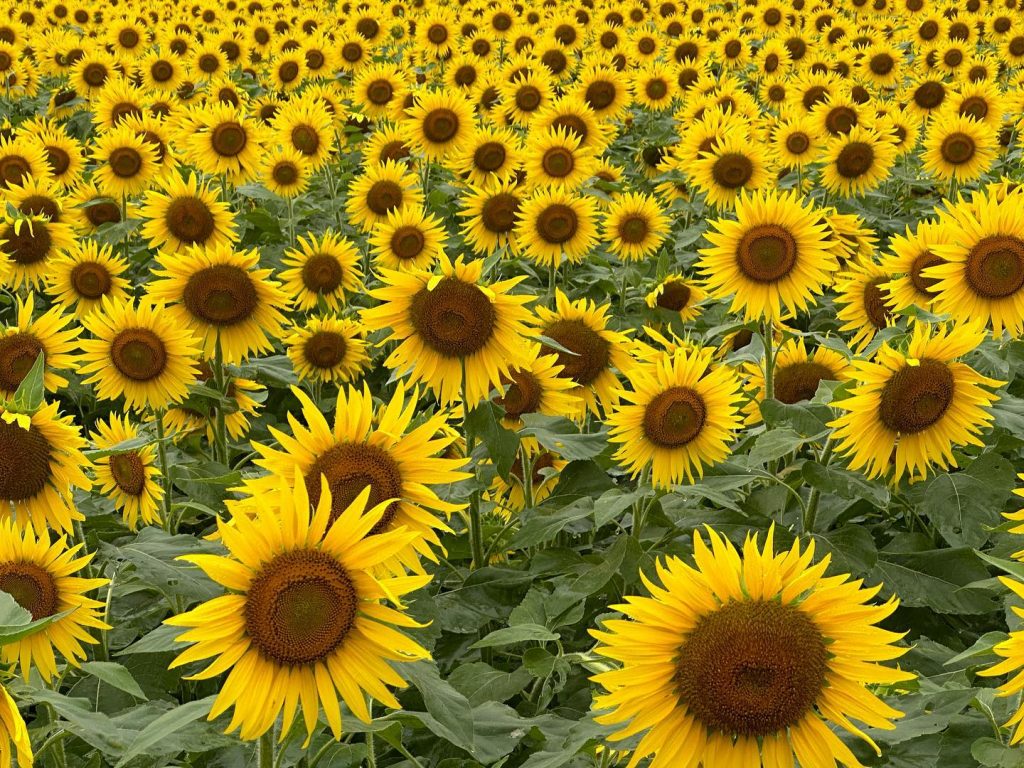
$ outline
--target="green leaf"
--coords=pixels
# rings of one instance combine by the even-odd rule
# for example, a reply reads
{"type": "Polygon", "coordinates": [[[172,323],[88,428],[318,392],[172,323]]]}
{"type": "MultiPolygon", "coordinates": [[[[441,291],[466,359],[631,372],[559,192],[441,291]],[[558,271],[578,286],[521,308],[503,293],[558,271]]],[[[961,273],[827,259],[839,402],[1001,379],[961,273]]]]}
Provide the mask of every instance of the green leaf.
{"type": "Polygon", "coordinates": [[[828,430],[828,422],[832,420],[833,416],[831,409],[827,406],[810,403],[803,403],[787,404],[774,399],[763,401],[759,406],[766,425],[770,427],[789,425],[797,432],[806,437],[818,435],[828,430]]]}
{"type": "Polygon", "coordinates": [[[82,670],[103,682],[142,700],[147,700],[146,695],[129,671],[122,665],[114,662],[94,661],[88,661],[81,664],[82,670]]]}
{"type": "Polygon", "coordinates": [[[884,508],[888,505],[890,498],[889,489],[879,482],[869,480],[861,474],[832,465],[823,465],[815,461],[806,461],[801,468],[801,473],[809,485],[822,491],[834,494],[847,499],[865,499],[877,507],[884,508]]]}
{"type": "Polygon", "coordinates": [[[436,663],[422,661],[403,666],[403,672],[408,681],[418,689],[423,698],[427,711],[435,722],[431,730],[454,745],[472,753],[474,748],[474,729],[472,711],[468,699],[448,683],[440,677],[436,663]]]}
{"type": "Polygon", "coordinates": [[[503,412],[496,404],[490,401],[484,401],[471,411],[466,421],[466,428],[469,436],[479,438],[484,443],[490,458],[501,477],[507,480],[519,449],[519,438],[516,433],[503,427],[501,423],[503,412]]]}
{"type": "Polygon", "coordinates": [[[84,451],[85,456],[94,462],[97,459],[106,457],[139,449],[155,442],[155,438],[148,435],[140,434],[140,435],[118,443],[108,448],[84,451]]]}
{"type": "Polygon", "coordinates": [[[472,707],[487,701],[502,702],[521,692],[532,677],[524,667],[517,667],[509,672],[502,671],[482,662],[469,662],[459,666],[450,674],[448,681],[452,686],[466,697],[472,707]]]}
{"type": "Polygon", "coordinates": [[[130,645],[116,652],[115,656],[138,654],[175,652],[182,650],[185,646],[181,643],[177,642],[175,638],[183,632],[182,628],[161,624],[130,645]]]}
{"type": "Polygon", "coordinates": [[[783,457],[795,451],[808,441],[806,437],[787,427],[772,429],[763,433],[756,439],[753,447],[748,455],[749,462],[753,465],[762,465],[766,463],[783,457]]]}
{"type": "Polygon", "coordinates": [[[8,593],[0,591],[0,645],[5,645],[17,641],[34,633],[74,612],[74,609],[44,617],[34,621],[30,613],[26,610],[8,593]]]}
{"type": "Polygon", "coordinates": [[[572,523],[590,518],[594,510],[594,500],[584,497],[554,512],[545,507],[524,511],[522,525],[507,546],[512,549],[519,549],[548,542],[559,532],[572,523]]]}
{"type": "Polygon", "coordinates": [[[536,413],[523,415],[524,428],[520,430],[520,436],[534,436],[542,446],[570,461],[589,459],[601,453],[607,445],[607,436],[606,432],[590,433],[581,433],[574,422],[566,418],[536,413]]]}
{"type": "Polygon", "coordinates": [[[37,355],[32,366],[19,385],[6,409],[21,414],[34,414],[42,406],[44,393],[45,354],[41,350],[37,355]]]}
{"type": "Polygon", "coordinates": [[[473,649],[511,645],[522,642],[535,641],[547,642],[556,640],[560,637],[543,626],[534,624],[521,624],[496,630],[468,647],[473,649]]]}
{"type": "Polygon", "coordinates": [[[989,573],[973,550],[962,548],[949,548],[910,553],[893,553],[883,552],[871,573],[875,581],[882,580],[887,590],[898,595],[903,606],[929,608],[941,614],[979,615],[991,612],[995,607],[991,591],[975,584],[989,578],[989,573]]]}
{"type": "Polygon", "coordinates": [[[203,699],[186,703],[174,708],[159,717],[147,726],[132,742],[116,764],[115,768],[122,768],[136,756],[145,754],[147,750],[157,744],[162,740],[193,722],[208,715],[217,696],[210,696],[203,699]]]}

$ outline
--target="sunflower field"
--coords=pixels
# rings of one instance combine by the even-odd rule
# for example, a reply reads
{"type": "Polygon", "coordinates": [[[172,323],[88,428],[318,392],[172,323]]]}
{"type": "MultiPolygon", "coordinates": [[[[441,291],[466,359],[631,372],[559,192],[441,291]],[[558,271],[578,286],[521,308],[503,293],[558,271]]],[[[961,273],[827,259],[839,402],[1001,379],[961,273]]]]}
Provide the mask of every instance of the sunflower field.
{"type": "Polygon", "coordinates": [[[1024,768],[1024,0],[31,0],[0,5],[0,768],[1024,768]]]}

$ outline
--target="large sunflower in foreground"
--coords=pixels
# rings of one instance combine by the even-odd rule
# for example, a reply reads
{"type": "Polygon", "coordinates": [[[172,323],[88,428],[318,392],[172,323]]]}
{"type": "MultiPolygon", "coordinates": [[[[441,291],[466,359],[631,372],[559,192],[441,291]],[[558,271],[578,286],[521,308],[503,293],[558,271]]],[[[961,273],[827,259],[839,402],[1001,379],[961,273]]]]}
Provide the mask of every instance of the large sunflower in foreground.
{"type": "Polygon", "coordinates": [[[929,287],[935,294],[934,310],[966,322],[976,320],[988,322],[997,336],[1005,329],[1017,337],[1024,329],[1024,196],[1018,190],[1001,201],[994,195],[976,193],[969,202],[961,199],[940,216],[941,236],[944,242],[934,244],[931,249],[943,261],[923,270],[922,276],[934,282],[929,287]]]}
{"type": "Polygon", "coordinates": [[[957,466],[953,446],[982,445],[979,435],[994,419],[987,409],[999,398],[986,389],[1000,385],[956,359],[976,348],[985,337],[984,329],[977,326],[930,327],[925,323],[916,323],[906,352],[901,352],[886,344],[880,347],[873,361],[854,361],[856,386],[851,397],[836,401],[834,406],[847,412],[832,423],[837,453],[849,455],[849,466],[872,477],[891,471],[894,484],[907,473],[911,479],[924,477],[932,465],[944,468],[957,466]]]}
{"type": "Polygon", "coordinates": [[[444,452],[454,438],[442,431],[448,414],[442,411],[410,429],[417,410],[418,390],[414,390],[408,398],[401,382],[388,404],[375,413],[371,394],[365,382],[361,391],[350,385],[340,387],[333,424],[329,424],[323,413],[306,394],[296,388],[292,390],[301,403],[305,427],[291,414],[292,437],[270,426],[270,432],[280,445],[281,450],[256,443],[252,445],[262,457],[255,462],[272,474],[247,480],[243,488],[255,498],[271,492],[295,471],[300,472],[314,503],[320,498],[321,477],[325,478],[333,500],[332,519],[338,517],[365,488],[371,487],[370,506],[391,502],[377,522],[374,533],[402,527],[416,535],[395,557],[400,565],[420,571],[419,556],[436,559],[431,547],[440,545],[436,530],[448,530],[433,512],[448,514],[461,508],[457,505],[441,500],[430,486],[441,486],[464,479],[469,475],[458,470],[466,459],[443,457],[444,452]]]}
{"type": "MultiPolygon", "coordinates": [[[[160,481],[160,472],[156,464],[156,446],[151,444],[128,450],[122,450],[96,459],[94,463],[96,487],[101,495],[111,498],[116,508],[121,510],[126,525],[133,531],[137,529],[140,519],[144,526],[162,523],[159,508],[165,492],[160,481]]],[[[139,437],[139,428],[127,418],[112,414],[107,421],[98,421],[91,439],[98,450],[109,449],[139,437]]]]}
{"type": "Polygon", "coordinates": [[[199,339],[206,357],[214,359],[219,345],[226,363],[237,363],[254,353],[267,351],[272,348],[272,338],[280,338],[285,318],[282,312],[289,301],[279,283],[271,279],[271,270],[259,268],[260,255],[257,250],[235,251],[229,244],[208,249],[195,246],[182,253],[159,255],[161,268],[153,273],[158,279],[147,284],[147,293],[151,298],[168,303],[167,314],[182,327],[191,328],[199,339]]]}
{"type": "Polygon", "coordinates": [[[356,495],[337,516],[327,487],[311,504],[306,484],[299,480],[269,498],[254,498],[253,516],[236,515],[230,523],[218,520],[218,529],[229,556],[199,555],[183,556],[230,591],[166,621],[169,625],[189,628],[176,639],[194,644],[179,655],[172,667],[211,659],[210,665],[190,677],[203,680],[227,673],[208,718],[212,720],[234,706],[228,732],[239,729],[242,740],[258,739],[283,715],[283,732],[289,732],[300,704],[307,735],[313,735],[321,708],[335,738],[340,738],[343,728],[339,699],[363,722],[371,721],[367,695],[394,709],[401,707],[387,686],[401,687],[406,684],[389,663],[430,658],[426,650],[391,625],[406,628],[420,626],[402,612],[384,605],[428,583],[430,576],[382,578],[375,575],[381,563],[409,544],[416,534],[403,531],[369,534],[388,509],[384,504],[368,508],[369,488],[356,495]]]}
{"type": "Polygon", "coordinates": [[[674,556],[656,564],[660,585],[644,579],[651,596],[632,596],[616,607],[629,619],[604,621],[604,630],[590,631],[599,642],[596,653],[622,663],[621,668],[598,674],[593,679],[608,691],[595,699],[595,707],[612,711],[597,717],[598,722],[623,727],[610,738],[617,740],[644,733],[633,753],[632,765],[651,755],[651,768],[702,765],[718,768],[794,765],[821,768],[839,763],[851,768],[862,765],[829,725],[833,724],[865,740],[878,752],[876,744],[850,720],[888,731],[902,714],[878,698],[867,686],[899,684],[914,679],[914,674],[877,663],[899,657],[906,650],[893,645],[902,636],[877,626],[897,609],[895,596],[879,606],[870,602],[879,589],[865,588],[845,575],[825,577],[829,555],[813,564],[814,542],[802,550],[798,540],[789,551],[776,554],[771,530],[762,547],[749,535],[740,554],[730,542],[709,528],[710,549],[699,532],[694,532],[694,568],[674,556]]]}
{"type": "Polygon", "coordinates": [[[73,667],[87,656],[82,644],[94,644],[99,641],[88,631],[111,629],[103,620],[103,603],[87,597],[86,593],[106,585],[109,580],[102,578],[84,578],[75,575],[92,559],[93,554],[81,552],[83,544],[68,547],[63,535],[52,539],[44,527],[37,536],[31,524],[23,525],[9,518],[0,522],[0,588],[9,594],[36,620],[64,612],[68,613],[39,630],[0,648],[0,655],[6,664],[19,665],[23,679],[28,680],[31,669],[35,668],[46,683],[57,674],[55,650],[73,667]]]}
{"type": "Polygon", "coordinates": [[[443,404],[447,405],[464,397],[470,409],[497,386],[510,366],[523,359],[529,312],[524,306],[535,298],[529,295],[514,295],[510,292],[525,276],[488,284],[482,282],[482,259],[465,263],[460,256],[454,263],[441,253],[439,275],[424,271],[404,272],[381,270],[382,286],[369,294],[381,304],[363,311],[362,318],[369,330],[389,329],[390,335],[381,343],[399,342],[384,364],[393,370],[410,371],[411,380],[428,384],[443,404]]]}
{"type": "Polygon", "coordinates": [[[654,487],[665,489],[703,475],[704,467],[719,463],[728,456],[733,434],[741,425],[738,407],[741,398],[739,381],[731,366],[712,364],[712,349],[681,351],[649,364],[635,366],[628,375],[634,390],[623,392],[622,397],[628,404],[619,404],[608,417],[609,441],[621,445],[614,457],[636,476],[649,466],[654,487]]]}
{"type": "Polygon", "coordinates": [[[141,232],[153,249],[163,249],[174,252],[193,246],[211,247],[229,244],[237,239],[229,203],[220,200],[218,194],[209,188],[209,184],[199,182],[194,172],[186,180],[175,174],[168,174],[160,181],[160,190],[149,190],[138,214],[145,220],[141,232]]]}
{"type": "Polygon", "coordinates": [[[196,381],[199,352],[196,341],[187,325],[176,322],[166,311],[164,304],[143,300],[137,308],[130,302],[116,303],[107,299],[100,310],[83,319],[83,324],[90,332],[91,338],[81,342],[83,352],[80,372],[88,377],[85,384],[95,384],[99,399],[112,400],[124,396],[127,407],[139,410],[147,408],[160,409],[181,401],[188,395],[188,386],[196,381]]]}
{"type": "Polygon", "coordinates": [[[742,312],[747,320],[762,319],[778,320],[785,310],[791,312],[807,309],[830,281],[837,264],[827,237],[827,227],[811,206],[793,193],[780,193],[772,191],[740,196],[736,203],[736,220],[719,219],[711,223],[714,230],[705,235],[713,247],[702,249],[699,268],[705,278],[707,291],[718,298],[732,297],[731,312],[742,312]]]}
{"type": "Polygon", "coordinates": [[[15,513],[18,521],[29,521],[38,531],[50,528],[62,532],[72,532],[72,521],[85,519],[72,502],[72,487],[87,488],[90,482],[82,470],[88,463],[82,452],[85,442],[70,416],[58,416],[58,406],[55,402],[44,405],[31,416],[28,428],[12,422],[20,418],[0,411],[0,451],[0,502],[4,502],[2,518],[15,513]]]}
{"type": "Polygon", "coordinates": [[[555,354],[562,369],[561,376],[572,380],[577,386],[571,393],[581,398],[585,406],[580,415],[588,409],[597,415],[599,401],[606,409],[618,402],[619,386],[617,373],[627,373],[632,365],[632,359],[629,354],[627,335],[608,328],[610,304],[598,305],[585,298],[572,302],[562,291],[557,290],[555,310],[536,306],[537,317],[535,321],[537,333],[557,343],[558,348],[543,346],[541,354],[555,354]]]}

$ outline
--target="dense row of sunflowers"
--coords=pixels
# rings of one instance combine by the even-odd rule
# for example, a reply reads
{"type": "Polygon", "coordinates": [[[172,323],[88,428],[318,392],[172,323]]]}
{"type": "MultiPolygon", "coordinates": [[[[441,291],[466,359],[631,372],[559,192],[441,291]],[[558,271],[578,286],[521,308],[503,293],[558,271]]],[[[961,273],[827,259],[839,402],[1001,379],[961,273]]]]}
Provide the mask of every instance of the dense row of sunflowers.
{"type": "MultiPolygon", "coordinates": [[[[510,543],[526,520],[560,513],[559,486],[580,440],[606,441],[600,470],[636,495],[605,521],[642,544],[642,589],[593,615],[590,646],[576,655],[594,685],[582,708],[596,730],[573,747],[546,746],[603,766],[859,766],[883,754],[875,735],[892,729],[918,688],[893,596],[817,555],[836,516],[818,520],[827,492],[800,463],[894,495],[994,450],[1018,458],[1021,435],[996,442],[994,407],[1016,390],[990,363],[1014,356],[1024,328],[1024,210],[1018,134],[1024,109],[1024,18],[1015,0],[817,0],[403,3],[84,3],[3,3],[0,266],[6,327],[0,337],[0,496],[9,512],[0,526],[0,588],[14,599],[0,654],[10,672],[0,705],[0,764],[85,764],[83,725],[51,704],[87,673],[114,687],[139,688],[111,654],[145,632],[117,636],[117,568],[102,548],[162,528],[180,556],[178,564],[213,590],[163,607],[148,630],[171,633],[174,707],[194,705],[202,681],[214,681],[204,715],[257,747],[261,766],[317,763],[338,740],[359,732],[354,760],[425,762],[379,714],[404,708],[395,693],[421,679],[439,641],[416,610],[419,595],[464,587],[493,566],[528,570],[545,545],[601,556],[594,539],[560,527],[522,547],[510,543]],[[768,485],[780,482],[797,513],[765,525],[674,529],[661,512],[670,499],[731,467],[768,485]],[[827,412],[821,427],[771,455],[759,479],[748,454],[767,451],[779,418],[827,412]],[[213,466],[231,489],[212,506],[198,502],[180,464],[213,466]]],[[[504,627],[507,616],[492,616],[486,630],[443,643],[497,675],[494,646],[559,638],[541,619],[504,627]]],[[[1024,632],[989,643],[981,675],[1014,675],[998,689],[1009,696],[1024,688],[1024,632]]],[[[1024,738],[1024,708],[1003,727],[988,709],[998,744],[1024,738]]],[[[722,492],[687,499],[714,508],[722,492]]],[[[187,741],[151,754],[189,754],[187,741]]],[[[1000,577],[1022,599],[1024,581],[1000,577]]],[[[1008,537],[1024,515],[1009,510],[1008,537]]]]}

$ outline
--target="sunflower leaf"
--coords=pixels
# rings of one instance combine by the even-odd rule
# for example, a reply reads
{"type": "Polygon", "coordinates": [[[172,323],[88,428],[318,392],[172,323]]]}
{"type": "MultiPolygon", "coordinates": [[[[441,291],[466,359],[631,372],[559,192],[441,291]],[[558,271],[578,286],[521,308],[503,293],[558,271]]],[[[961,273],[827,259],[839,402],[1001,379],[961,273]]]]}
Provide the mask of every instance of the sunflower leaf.
{"type": "Polygon", "coordinates": [[[6,409],[20,414],[34,414],[41,406],[43,402],[44,390],[45,354],[41,351],[37,356],[30,370],[22,380],[8,405],[6,409]]]}
{"type": "Polygon", "coordinates": [[[18,603],[13,596],[6,592],[0,591],[0,646],[15,642],[34,633],[74,612],[74,609],[44,617],[34,621],[31,614],[18,603]]]}

